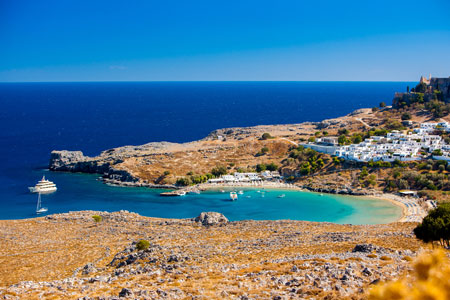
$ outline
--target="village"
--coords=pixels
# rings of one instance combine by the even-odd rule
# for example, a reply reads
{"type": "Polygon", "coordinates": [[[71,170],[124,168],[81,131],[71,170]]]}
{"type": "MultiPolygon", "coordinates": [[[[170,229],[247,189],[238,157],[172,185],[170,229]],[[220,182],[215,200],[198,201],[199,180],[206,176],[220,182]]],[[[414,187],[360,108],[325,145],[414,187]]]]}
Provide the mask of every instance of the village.
{"type": "Polygon", "coordinates": [[[419,127],[412,130],[404,131],[393,130],[384,136],[371,136],[358,144],[344,145],[339,145],[337,137],[327,137],[319,138],[314,142],[303,144],[303,146],[348,160],[360,162],[378,161],[393,162],[396,160],[403,161],[414,161],[426,159],[430,157],[437,160],[443,160],[450,161],[450,145],[445,142],[440,135],[435,133],[438,131],[450,132],[450,124],[445,121],[435,123],[421,123],[419,127]]]}

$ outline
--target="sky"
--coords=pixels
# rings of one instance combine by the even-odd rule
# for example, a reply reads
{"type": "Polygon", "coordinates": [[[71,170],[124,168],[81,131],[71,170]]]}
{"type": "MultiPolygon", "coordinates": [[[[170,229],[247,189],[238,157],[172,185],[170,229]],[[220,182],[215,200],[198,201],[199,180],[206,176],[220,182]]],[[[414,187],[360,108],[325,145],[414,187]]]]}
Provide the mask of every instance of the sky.
{"type": "Polygon", "coordinates": [[[0,82],[73,81],[265,81],[417,81],[420,75],[450,77],[450,0],[376,0],[317,0],[313,1],[295,0],[282,0],[172,1],[135,0],[123,1],[101,0],[54,0],[0,0],[0,82]]]}

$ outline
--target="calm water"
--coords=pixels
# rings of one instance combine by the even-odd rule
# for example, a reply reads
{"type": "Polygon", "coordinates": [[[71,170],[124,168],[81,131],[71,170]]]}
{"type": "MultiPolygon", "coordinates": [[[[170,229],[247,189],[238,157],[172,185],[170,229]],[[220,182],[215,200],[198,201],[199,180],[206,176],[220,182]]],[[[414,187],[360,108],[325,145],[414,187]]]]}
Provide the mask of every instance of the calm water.
{"type": "MultiPolygon", "coordinates": [[[[32,217],[37,196],[27,193],[27,187],[33,185],[45,172],[41,170],[46,167],[50,151],[54,149],[82,150],[85,154],[94,155],[105,149],[124,145],[139,144],[155,141],[185,142],[202,138],[214,129],[235,126],[249,126],[263,124],[297,123],[305,121],[315,121],[344,115],[358,108],[376,106],[381,100],[389,104],[395,91],[403,91],[410,83],[388,82],[379,83],[351,82],[182,82],[175,83],[146,83],[0,83],[0,190],[0,219],[8,219],[32,217]]],[[[224,201],[227,196],[217,192],[173,198],[162,198],[157,196],[160,191],[145,189],[110,187],[95,180],[97,176],[46,172],[47,176],[57,184],[59,189],[57,193],[43,197],[44,204],[49,207],[49,213],[64,212],[71,210],[91,209],[111,211],[125,209],[150,216],[167,217],[192,217],[205,210],[220,211],[232,220],[247,219],[294,219],[348,223],[374,223],[391,221],[400,214],[400,209],[384,202],[325,195],[321,197],[313,193],[285,192],[286,198],[276,198],[276,192],[268,192],[263,199],[254,191],[247,191],[250,198],[242,197],[235,203],[224,201]]]]}

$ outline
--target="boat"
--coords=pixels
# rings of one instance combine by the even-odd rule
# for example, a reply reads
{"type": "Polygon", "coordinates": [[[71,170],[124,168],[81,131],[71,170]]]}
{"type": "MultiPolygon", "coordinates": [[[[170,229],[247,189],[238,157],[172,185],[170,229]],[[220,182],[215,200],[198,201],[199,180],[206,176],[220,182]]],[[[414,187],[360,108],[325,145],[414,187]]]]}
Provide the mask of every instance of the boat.
{"type": "Polygon", "coordinates": [[[160,193],[160,196],[172,197],[173,196],[185,196],[186,194],[186,192],[184,191],[173,191],[169,192],[166,192],[160,193]]]}
{"type": "Polygon", "coordinates": [[[277,198],[284,198],[285,196],[285,194],[280,194],[282,195],[277,196],[277,198]]]}
{"type": "Polygon", "coordinates": [[[41,193],[39,193],[38,196],[38,200],[37,204],[36,211],[37,214],[44,213],[48,211],[48,208],[42,207],[41,206],[41,193]]]}
{"type": "Polygon", "coordinates": [[[29,187],[29,191],[32,193],[40,193],[42,194],[55,192],[57,189],[56,185],[52,182],[48,180],[45,179],[45,176],[43,176],[41,180],[33,187],[29,187]]]}
{"type": "Polygon", "coordinates": [[[222,193],[224,193],[226,191],[222,189],[221,192],[222,193]]]}
{"type": "Polygon", "coordinates": [[[244,193],[241,189],[238,193],[239,195],[243,195],[244,193]]]}
{"type": "Polygon", "coordinates": [[[231,201],[234,201],[238,199],[238,196],[236,192],[230,192],[230,197],[231,201]]]}

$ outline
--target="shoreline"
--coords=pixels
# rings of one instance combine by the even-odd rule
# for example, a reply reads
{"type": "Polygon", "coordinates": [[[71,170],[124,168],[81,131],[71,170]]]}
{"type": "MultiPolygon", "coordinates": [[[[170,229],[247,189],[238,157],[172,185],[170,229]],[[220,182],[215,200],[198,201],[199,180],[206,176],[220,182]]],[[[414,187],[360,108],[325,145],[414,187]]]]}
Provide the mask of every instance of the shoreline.
{"type": "Polygon", "coordinates": [[[211,190],[223,188],[234,188],[238,187],[245,188],[267,188],[285,190],[295,190],[303,192],[318,193],[323,193],[333,195],[337,195],[362,198],[370,198],[389,202],[394,205],[401,208],[402,212],[400,217],[397,221],[389,223],[402,222],[420,222],[426,214],[426,212],[413,198],[407,197],[401,197],[397,195],[388,193],[359,195],[344,194],[324,192],[318,192],[309,190],[296,185],[280,182],[266,182],[254,185],[245,183],[223,184],[211,184],[205,183],[197,185],[185,190],[188,191],[199,189],[211,190]]]}

